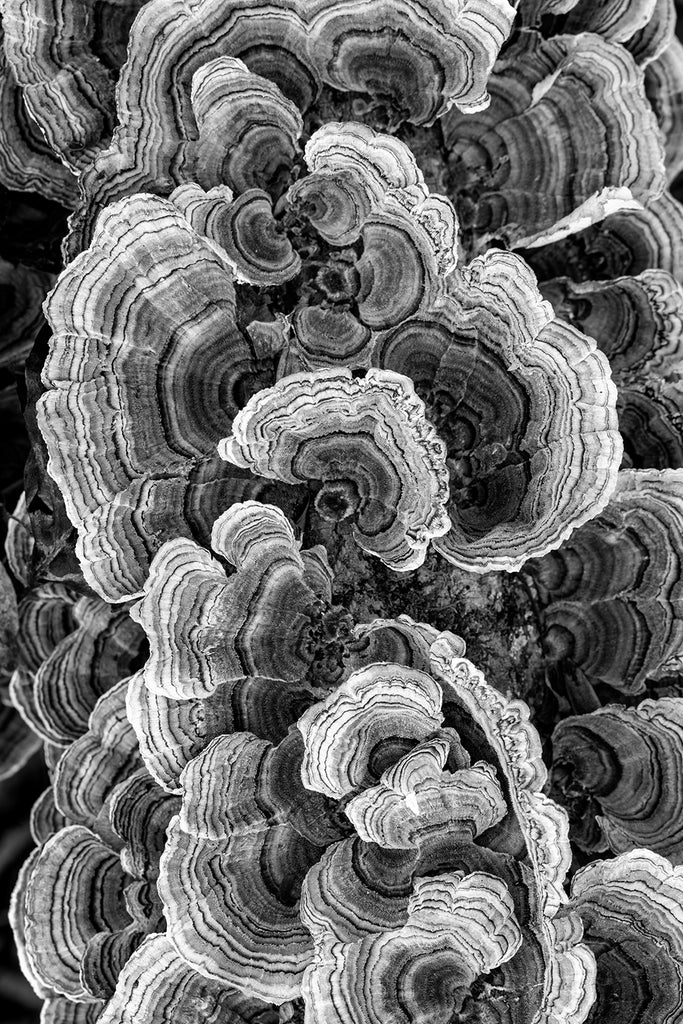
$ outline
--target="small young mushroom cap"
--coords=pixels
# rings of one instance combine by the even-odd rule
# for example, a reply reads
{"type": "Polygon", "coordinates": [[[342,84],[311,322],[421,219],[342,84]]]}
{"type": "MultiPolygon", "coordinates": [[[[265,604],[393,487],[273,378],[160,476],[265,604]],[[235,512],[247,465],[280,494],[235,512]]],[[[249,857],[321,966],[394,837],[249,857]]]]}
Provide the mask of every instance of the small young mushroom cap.
{"type": "Polygon", "coordinates": [[[268,189],[277,185],[280,178],[290,170],[299,150],[299,139],[303,132],[303,121],[298,107],[283,95],[273,81],[251,72],[243,61],[224,55],[200,65],[192,78],[191,102],[199,133],[195,156],[195,180],[204,188],[225,184],[239,194],[251,188],[268,189]]]}
{"type": "Polygon", "coordinates": [[[439,729],[442,723],[440,686],[426,673],[397,665],[379,663],[357,670],[325,700],[306,710],[297,723],[297,728],[303,737],[305,751],[302,768],[302,779],[306,787],[339,800],[371,784],[381,773],[383,765],[391,765],[404,752],[439,729]]]}

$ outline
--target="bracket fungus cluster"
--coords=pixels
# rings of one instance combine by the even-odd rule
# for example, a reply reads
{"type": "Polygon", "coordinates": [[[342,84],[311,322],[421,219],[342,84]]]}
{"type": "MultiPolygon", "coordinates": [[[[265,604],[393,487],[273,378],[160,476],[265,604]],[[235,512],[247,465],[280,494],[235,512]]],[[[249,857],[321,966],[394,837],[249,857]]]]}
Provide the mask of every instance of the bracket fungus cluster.
{"type": "MultiPolygon", "coordinates": [[[[243,498],[272,497],[287,510],[306,505],[322,519],[351,519],[360,546],[403,572],[421,564],[430,540],[451,562],[473,571],[519,568],[527,558],[549,551],[607,501],[621,453],[609,365],[592,341],[555,318],[525,263],[511,254],[492,252],[457,270],[455,210],[445,198],[431,194],[406,144],[361,125],[333,123],[315,131],[303,154],[311,173],[300,177],[282,197],[278,216],[266,191],[250,188],[235,198],[227,186],[182,185],[167,200],[143,194],[114,203],[100,218],[90,247],[67,267],[45,308],[54,334],[42,377],[49,389],[39,400],[39,421],[50,455],[49,471],[64,491],[68,514],[79,532],[77,551],[88,583],[109,601],[136,595],[159,543],[178,535],[206,537],[220,510],[243,498]],[[426,411],[413,390],[412,379],[428,400],[426,411]],[[142,350],[135,341],[142,330],[150,341],[142,350]],[[299,299],[293,304],[288,293],[298,284],[299,299]]],[[[244,103],[229,74],[229,110],[244,103]]]]}
{"type": "Polygon", "coordinates": [[[0,222],[18,237],[0,241],[0,419],[26,421],[24,492],[12,467],[0,475],[0,777],[8,788],[42,758],[44,790],[29,816],[35,848],[19,872],[9,912],[20,966],[48,1024],[658,1024],[677,1020],[683,992],[683,362],[683,52],[669,0],[0,0],[0,222]]]}

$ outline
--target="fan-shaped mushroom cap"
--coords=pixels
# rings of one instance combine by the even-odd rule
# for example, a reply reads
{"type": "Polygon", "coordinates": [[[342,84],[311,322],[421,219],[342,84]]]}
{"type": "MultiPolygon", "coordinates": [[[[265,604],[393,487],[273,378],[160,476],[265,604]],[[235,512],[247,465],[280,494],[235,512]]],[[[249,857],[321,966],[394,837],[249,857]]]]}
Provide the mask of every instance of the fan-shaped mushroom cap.
{"type": "Polygon", "coordinates": [[[381,774],[381,765],[390,765],[406,750],[438,730],[442,723],[440,687],[428,674],[400,666],[380,663],[358,670],[323,702],[309,708],[298,721],[297,728],[303,737],[305,752],[302,769],[302,778],[306,787],[339,800],[364,788],[381,774]]]}
{"type": "Polygon", "coordinates": [[[560,545],[574,529],[605,506],[614,487],[621,454],[621,440],[617,431],[616,394],[606,358],[595,350],[595,343],[553,316],[550,304],[543,300],[530,268],[515,254],[492,250],[449,277],[449,294],[395,328],[378,336],[374,362],[411,377],[426,401],[428,415],[446,444],[450,483],[449,513],[452,523],[449,532],[435,540],[434,547],[457,566],[477,572],[518,569],[536,550],[545,551],[560,545]]]}
{"type": "Polygon", "coordinates": [[[70,822],[82,824],[94,829],[103,824],[110,839],[108,816],[103,813],[107,799],[116,786],[142,767],[135,734],[126,716],[126,692],[128,681],[122,680],[99,699],[90,717],[88,731],[64,751],[56,767],[54,782],[55,800],[58,808],[70,822]]]}
{"type": "Polygon", "coordinates": [[[150,656],[143,671],[146,685],[153,691],[172,698],[209,697],[221,684],[254,675],[299,680],[311,664],[306,647],[306,634],[315,604],[330,595],[331,572],[322,547],[301,552],[290,524],[280,509],[253,501],[234,505],[215,522],[211,545],[221,559],[237,568],[230,576],[220,562],[191,540],[168,541],[153,561],[143,599],[133,610],[134,617],[144,626],[150,645],[150,656]]]}
{"type": "Polygon", "coordinates": [[[619,473],[616,492],[602,514],[575,533],[562,549],[526,566],[537,584],[545,608],[542,612],[548,657],[579,669],[594,683],[603,683],[627,693],[641,693],[648,678],[656,679],[679,666],[683,629],[683,595],[680,566],[683,549],[683,470],[624,470],[619,473]]]}
{"type": "Polygon", "coordinates": [[[26,954],[33,972],[46,987],[78,1001],[93,1001],[106,995],[98,981],[102,970],[106,971],[105,961],[116,952],[102,949],[101,940],[107,935],[121,934],[133,923],[124,901],[125,876],[118,855],[89,830],[78,824],[62,829],[46,842],[31,861],[23,897],[24,937],[26,954]],[[90,970],[85,962],[91,957],[90,970]]]}
{"type": "Polygon", "coordinates": [[[222,184],[229,186],[239,194],[251,188],[267,189],[278,184],[278,179],[290,169],[298,153],[298,142],[304,128],[301,113],[295,104],[282,94],[275,83],[250,71],[244,61],[225,55],[199,66],[192,79],[191,98],[192,108],[199,132],[195,157],[195,179],[204,188],[222,184]]]}
{"type": "Polygon", "coordinates": [[[655,1024],[677,1018],[683,986],[683,868],[673,868],[667,860],[652,851],[638,850],[607,861],[597,861],[580,870],[573,879],[571,904],[583,919],[585,936],[597,959],[597,999],[587,1018],[587,1024],[655,1024]]]}
{"type": "MultiPolygon", "coordinates": [[[[66,627],[66,635],[54,638],[57,642],[38,664],[15,674],[10,687],[14,702],[32,728],[43,740],[64,746],[86,733],[89,717],[101,695],[128,674],[139,653],[143,637],[141,630],[129,617],[127,610],[113,608],[94,596],[79,596],[65,591],[62,612],[66,627]]],[[[39,588],[24,601],[39,602],[45,588],[39,588]]],[[[48,603],[54,595],[47,591],[43,599],[48,603]]]]}
{"type": "Polygon", "coordinates": [[[345,834],[337,822],[334,806],[328,799],[306,792],[301,780],[302,740],[294,731],[276,747],[245,732],[217,738],[185,768],[181,776],[184,797],[180,815],[171,823],[158,882],[171,939],[187,963],[207,977],[235,986],[254,997],[279,1003],[298,996],[303,971],[310,959],[311,939],[298,914],[299,887],[308,868],[317,860],[324,846],[345,834]]]}
{"type": "Polygon", "coordinates": [[[450,151],[454,198],[462,191],[471,195],[457,205],[463,228],[479,251],[498,238],[513,247],[545,244],[578,231],[619,210],[642,207],[662,193],[666,183],[661,135],[645,94],[643,74],[625,48],[591,33],[556,36],[545,41],[538,33],[522,30],[497,62],[488,84],[492,101],[488,108],[469,117],[451,110],[442,120],[446,144],[450,151]],[[558,118],[571,127],[556,145],[558,118]]]}
{"type": "Polygon", "coordinates": [[[581,847],[590,851],[604,849],[604,840],[615,854],[643,847],[663,855],[675,864],[683,864],[683,809],[679,804],[678,780],[683,770],[683,698],[661,698],[644,701],[635,708],[609,706],[585,715],[570,717],[560,722],[553,734],[553,768],[551,776],[553,795],[569,809],[573,840],[581,847]],[[597,814],[598,831],[593,814],[597,814]]]}

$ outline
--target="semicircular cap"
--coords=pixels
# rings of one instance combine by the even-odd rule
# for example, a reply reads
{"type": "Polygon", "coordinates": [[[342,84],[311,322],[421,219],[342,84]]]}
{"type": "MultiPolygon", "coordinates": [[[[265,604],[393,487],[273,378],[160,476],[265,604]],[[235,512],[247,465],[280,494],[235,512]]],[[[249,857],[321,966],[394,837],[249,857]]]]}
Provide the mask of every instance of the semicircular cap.
{"type": "MultiPolygon", "coordinates": [[[[422,778],[397,779],[397,773],[405,774],[410,753],[383,774],[379,784],[354,797],[344,810],[363,841],[393,849],[414,848],[420,849],[435,840],[436,834],[443,836],[461,829],[477,836],[499,822],[505,815],[507,808],[492,767],[483,762],[451,772],[430,772],[422,778]]],[[[413,761],[418,754],[424,759],[424,751],[418,747],[413,752],[413,761]]]]}
{"type": "Polygon", "coordinates": [[[283,95],[274,82],[250,71],[244,61],[228,56],[221,56],[200,65],[193,75],[191,91],[192,108],[199,132],[194,159],[196,180],[204,189],[221,184],[229,185],[238,194],[252,188],[276,190],[287,180],[299,150],[299,139],[303,132],[303,120],[298,107],[283,95]]]}
{"type": "Polygon", "coordinates": [[[74,741],[86,732],[90,715],[100,696],[128,674],[139,656],[143,637],[141,630],[129,617],[127,609],[112,608],[96,597],[86,596],[75,601],[72,610],[74,629],[57,644],[51,654],[40,666],[34,676],[32,702],[35,712],[35,728],[44,740],[63,745],[74,741]]]}
{"type": "Polygon", "coordinates": [[[535,0],[523,5],[520,14],[526,25],[537,28],[542,26],[552,35],[558,32],[577,34],[585,32],[595,33],[608,40],[620,43],[631,53],[637,64],[645,68],[665,50],[671,41],[675,30],[675,7],[671,0],[647,0],[637,5],[618,0],[595,5],[583,0],[535,0]],[[552,18],[556,14],[564,17],[552,18]]]}
{"type": "Polygon", "coordinates": [[[352,517],[354,535],[360,546],[400,572],[422,565],[430,539],[447,531],[449,522],[444,510],[447,492],[443,445],[424,417],[424,407],[408,379],[393,372],[371,369],[362,379],[343,369],[294,374],[254,396],[234,420],[232,435],[219,443],[219,454],[226,460],[264,476],[294,484],[311,483],[319,487],[314,504],[320,516],[333,522],[352,517]]]}
{"type": "Polygon", "coordinates": [[[47,986],[71,998],[91,1001],[102,997],[103,993],[87,991],[81,972],[89,948],[101,932],[120,932],[132,924],[123,897],[125,876],[118,856],[89,830],[79,825],[63,828],[44,844],[33,863],[24,896],[24,925],[26,953],[35,973],[47,986]]]}
{"type": "Polygon", "coordinates": [[[158,884],[168,928],[168,935],[185,962],[204,976],[227,985],[237,986],[243,993],[268,1002],[282,1003],[299,995],[303,971],[312,957],[312,942],[298,915],[300,882],[321,851],[287,824],[261,825],[221,839],[207,840],[183,830],[179,817],[170,823],[158,884]]]}
{"type": "Polygon", "coordinates": [[[334,803],[322,795],[309,793],[302,781],[303,739],[294,729],[275,746],[245,731],[217,737],[183,769],[180,779],[182,799],[179,815],[170,824],[167,843],[161,860],[158,884],[171,939],[187,963],[209,978],[233,985],[254,997],[279,1003],[299,996],[302,973],[311,956],[311,938],[299,918],[299,895],[306,872],[317,861],[324,848],[350,831],[334,803]],[[206,886],[210,877],[216,873],[218,884],[206,886]]]}
{"type": "Polygon", "coordinates": [[[572,837],[579,847],[588,851],[604,849],[604,841],[615,854],[645,847],[666,857],[674,864],[683,863],[683,811],[678,804],[677,780],[683,758],[683,699],[663,697],[657,700],[646,700],[631,708],[614,705],[599,709],[589,714],[565,718],[553,732],[553,765],[551,781],[553,795],[569,810],[572,837]]]}
{"type": "Polygon", "coordinates": [[[54,771],[53,790],[57,809],[72,823],[77,823],[97,831],[103,827],[106,840],[112,838],[106,809],[107,801],[115,787],[142,766],[135,733],[126,716],[126,693],[129,681],[125,679],[117,683],[98,700],[90,716],[88,730],[63,751],[54,771]]]}
{"type": "Polygon", "coordinates": [[[369,9],[353,0],[345,3],[317,4],[310,21],[311,54],[326,81],[336,89],[367,95],[386,104],[397,123],[405,119],[417,124],[430,124],[453,105],[467,113],[488,105],[486,82],[498,52],[511,28],[514,9],[506,1],[482,0],[474,4],[438,2],[427,8],[416,8],[405,0],[390,3],[382,0],[369,9]]]}
{"type": "Polygon", "coordinates": [[[595,342],[553,316],[552,306],[542,298],[533,272],[518,255],[493,249],[449,277],[449,293],[394,329],[377,335],[373,363],[410,376],[424,397],[427,416],[447,448],[450,530],[434,540],[434,547],[451,562],[470,571],[517,570],[535,553],[556,548],[579,526],[605,506],[614,487],[623,445],[617,428],[616,393],[606,357],[596,350],[595,342]]]}
{"type": "Polygon", "coordinates": [[[218,737],[184,768],[180,781],[183,797],[178,827],[199,840],[218,841],[253,831],[266,831],[277,824],[286,824],[315,846],[324,847],[344,834],[348,827],[339,821],[336,807],[325,794],[312,793],[305,787],[301,769],[304,756],[303,740],[298,731],[292,730],[276,746],[249,733],[238,732],[218,737]]]}
{"type": "Polygon", "coordinates": [[[637,1024],[655,1024],[668,1018],[675,1019],[683,990],[683,869],[671,865],[664,857],[647,850],[636,850],[606,861],[595,861],[577,872],[572,883],[571,904],[583,921],[585,940],[594,951],[597,962],[597,998],[587,1018],[588,1024],[637,1024]]]}
{"type": "Polygon", "coordinates": [[[357,670],[324,701],[312,706],[298,719],[297,728],[303,737],[305,751],[302,769],[302,778],[306,787],[338,799],[354,793],[380,777],[382,771],[404,753],[439,729],[442,723],[440,687],[428,674],[397,665],[378,664],[357,670]]]}
{"type": "MultiPolygon", "coordinates": [[[[206,191],[193,181],[175,188],[169,199],[182,213],[194,231],[205,239],[221,262],[231,271],[237,284],[247,284],[263,288],[280,286],[295,278],[301,270],[301,259],[274,214],[272,199],[266,191],[257,187],[246,189],[235,198],[231,189],[225,185],[215,185],[206,191]]],[[[246,335],[253,336],[247,325],[246,335]]]]}

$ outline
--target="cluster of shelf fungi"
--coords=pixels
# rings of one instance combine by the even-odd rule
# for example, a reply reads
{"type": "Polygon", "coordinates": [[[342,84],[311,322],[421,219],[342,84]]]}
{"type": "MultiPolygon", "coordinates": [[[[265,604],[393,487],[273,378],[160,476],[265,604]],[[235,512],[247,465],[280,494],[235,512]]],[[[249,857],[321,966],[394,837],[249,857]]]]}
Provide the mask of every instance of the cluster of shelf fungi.
{"type": "Polygon", "coordinates": [[[0,565],[0,778],[6,795],[42,763],[49,783],[30,813],[33,850],[20,868],[8,912],[20,968],[41,1004],[40,1024],[671,1024],[683,1014],[683,211],[677,198],[683,165],[683,53],[670,0],[0,0],[0,297],[0,411],[11,445],[2,474],[4,556],[0,565]]]}

